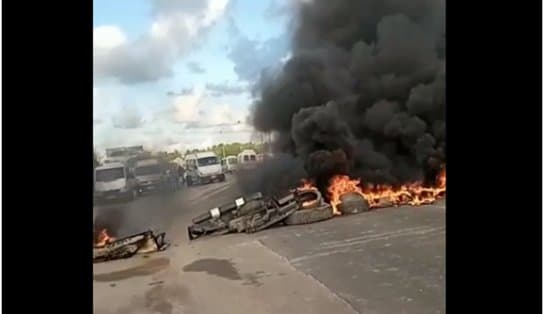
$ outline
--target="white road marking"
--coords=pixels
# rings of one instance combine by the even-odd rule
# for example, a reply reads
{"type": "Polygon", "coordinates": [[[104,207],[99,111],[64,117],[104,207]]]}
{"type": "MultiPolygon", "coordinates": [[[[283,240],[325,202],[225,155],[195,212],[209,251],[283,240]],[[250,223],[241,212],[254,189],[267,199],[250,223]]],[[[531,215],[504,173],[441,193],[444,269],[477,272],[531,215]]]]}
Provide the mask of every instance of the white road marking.
{"type": "Polygon", "coordinates": [[[324,249],[325,251],[307,255],[291,259],[290,262],[295,263],[299,263],[305,260],[321,257],[330,256],[335,254],[342,253],[365,250],[362,248],[355,250],[351,247],[353,246],[370,242],[375,241],[385,240],[389,240],[395,238],[414,235],[418,235],[427,234],[433,232],[442,233],[442,231],[445,231],[445,227],[437,227],[433,228],[429,228],[417,230],[409,230],[411,229],[415,229],[417,228],[404,229],[399,232],[394,232],[378,234],[380,237],[367,237],[366,239],[357,241],[353,241],[349,243],[339,244],[335,246],[330,246],[324,249]],[[330,249],[334,249],[335,248],[340,248],[335,250],[327,250],[330,249]]]}
{"type": "MultiPolygon", "coordinates": [[[[399,234],[409,235],[411,234],[415,234],[419,232],[426,232],[435,230],[437,227],[428,226],[420,226],[416,227],[408,228],[382,233],[370,234],[358,237],[348,238],[336,241],[323,242],[320,246],[323,248],[333,248],[347,246],[359,243],[359,242],[371,239],[380,238],[378,239],[385,238],[399,234]]],[[[445,228],[443,227],[438,227],[439,228],[445,228]]]]}
{"type": "Polygon", "coordinates": [[[261,240],[255,240],[250,243],[255,243],[274,255],[279,259],[285,262],[291,270],[302,275],[306,277],[327,291],[330,296],[346,306],[347,309],[354,314],[358,314],[359,313],[348,301],[338,294],[333,290],[327,286],[321,281],[312,275],[311,275],[309,271],[302,271],[298,269],[284,256],[280,254],[264,244],[261,240]]]}
{"type": "Polygon", "coordinates": [[[226,185],[216,189],[208,193],[204,193],[206,197],[210,197],[214,195],[218,194],[224,191],[229,188],[232,184],[232,183],[226,185]]]}
{"type": "Polygon", "coordinates": [[[190,191],[194,193],[190,198],[189,196],[189,201],[193,202],[199,200],[203,197],[210,197],[217,194],[222,192],[229,188],[233,183],[234,185],[234,181],[228,181],[223,185],[218,187],[214,186],[201,186],[202,189],[197,191],[190,191]]]}

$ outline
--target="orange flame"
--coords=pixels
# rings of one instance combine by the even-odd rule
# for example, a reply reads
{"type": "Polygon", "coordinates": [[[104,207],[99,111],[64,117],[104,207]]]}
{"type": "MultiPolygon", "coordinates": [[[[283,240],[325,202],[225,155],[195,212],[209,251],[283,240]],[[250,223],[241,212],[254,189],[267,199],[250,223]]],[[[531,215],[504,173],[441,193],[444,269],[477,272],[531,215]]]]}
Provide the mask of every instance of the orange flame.
{"type": "Polygon", "coordinates": [[[102,229],[99,233],[97,237],[97,240],[95,244],[95,247],[102,247],[111,242],[115,241],[115,238],[108,235],[107,231],[106,229],[102,229]]]}
{"type": "MultiPolygon", "coordinates": [[[[299,191],[314,191],[318,190],[315,186],[312,181],[308,180],[302,179],[302,185],[296,189],[299,191]]],[[[309,200],[302,203],[302,207],[305,208],[309,207],[314,204],[318,200],[309,200]]]]}
{"type": "Polygon", "coordinates": [[[330,182],[328,189],[329,197],[333,212],[337,215],[341,214],[337,207],[341,202],[340,198],[343,194],[351,192],[358,193],[368,201],[370,208],[381,207],[405,205],[410,205],[415,206],[432,203],[438,199],[444,197],[446,190],[446,173],[444,167],[437,177],[435,187],[424,187],[421,182],[417,182],[395,187],[387,185],[369,185],[362,188],[359,179],[351,179],[345,175],[338,175],[333,177],[330,182]]]}
{"type": "Polygon", "coordinates": [[[311,180],[302,179],[301,186],[296,189],[300,191],[311,190],[317,190],[317,189],[311,180]]]}
{"type": "MultiPolygon", "coordinates": [[[[434,187],[426,187],[420,182],[416,182],[403,185],[399,187],[395,187],[388,185],[369,185],[361,187],[361,179],[352,179],[345,175],[337,175],[331,178],[327,191],[330,203],[333,209],[334,215],[342,215],[338,207],[341,202],[340,197],[347,193],[353,192],[358,193],[367,200],[370,208],[406,205],[419,206],[417,205],[429,204],[444,197],[446,192],[446,171],[444,166],[436,178],[434,187]]],[[[302,180],[301,186],[296,189],[300,191],[309,190],[318,190],[311,180],[302,180]]],[[[311,200],[303,203],[302,207],[306,207],[312,204],[315,200],[311,200]]]]}
{"type": "Polygon", "coordinates": [[[330,203],[333,209],[333,213],[336,215],[342,215],[337,206],[341,203],[340,198],[343,195],[350,192],[354,192],[358,193],[364,197],[363,191],[359,186],[360,180],[356,179],[352,180],[346,175],[335,175],[330,181],[328,189],[330,203]]]}

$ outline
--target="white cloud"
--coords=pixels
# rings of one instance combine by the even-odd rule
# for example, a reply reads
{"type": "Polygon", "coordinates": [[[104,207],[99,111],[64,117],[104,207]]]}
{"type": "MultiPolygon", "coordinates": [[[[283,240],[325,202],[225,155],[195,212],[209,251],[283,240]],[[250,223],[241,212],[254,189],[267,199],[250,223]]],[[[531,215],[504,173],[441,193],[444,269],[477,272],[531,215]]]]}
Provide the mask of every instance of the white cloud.
{"type": "Polygon", "coordinates": [[[166,38],[168,34],[168,25],[163,21],[155,21],[157,22],[153,22],[151,28],[151,36],[158,38],[166,38]]]}
{"type": "Polygon", "coordinates": [[[150,27],[144,34],[134,40],[128,38],[117,25],[102,25],[94,28],[94,63],[95,85],[93,90],[94,102],[94,136],[96,148],[102,150],[107,147],[130,145],[144,145],[147,149],[160,150],[184,150],[189,148],[210,146],[222,142],[248,142],[253,128],[246,124],[247,108],[238,106],[245,103],[249,93],[244,87],[234,84],[217,84],[208,86],[204,83],[188,92],[170,98],[166,102],[159,100],[157,106],[142,108],[146,101],[153,103],[154,99],[142,100],[129,94],[139,87],[114,84],[103,84],[105,79],[110,83],[116,80],[126,85],[136,83],[154,81],[173,74],[173,67],[185,53],[189,51],[224,14],[229,0],[150,0],[152,9],[152,19],[150,27]],[[131,108],[126,107],[121,110],[125,104],[130,104],[131,108]],[[135,100],[138,104],[133,106],[135,100]]]}
{"type": "Polygon", "coordinates": [[[209,117],[207,122],[212,125],[229,124],[237,123],[235,122],[237,121],[233,112],[230,106],[226,104],[221,104],[223,105],[216,106],[208,114],[208,118],[209,117]]]}
{"type": "Polygon", "coordinates": [[[138,128],[142,126],[144,122],[143,118],[139,111],[133,106],[125,106],[112,117],[113,126],[116,128],[127,129],[133,129],[138,128]]]}
{"type": "MultiPolygon", "coordinates": [[[[193,148],[201,148],[224,142],[246,142],[251,139],[252,127],[244,123],[238,124],[232,122],[245,117],[245,112],[227,104],[213,105],[208,104],[204,101],[186,112],[185,120],[192,120],[192,122],[178,123],[172,117],[174,112],[160,114],[153,119],[141,121],[141,117],[136,114],[127,114],[123,111],[115,112],[106,116],[102,123],[94,125],[94,131],[95,147],[101,151],[108,147],[132,145],[144,145],[145,149],[158,150],[174,149],[183,150],[193,148]],[[195,111],[204,111],[196,117],[195,111]],[[120,128],[121,124],[126,128],[120,128]]],[[[185,104],[195,104],[195,102],[185,102],[185,104]]]]}
{"type": "Polygon", "coordinates": [[[111,49],[118,46],[125,44],[127,41],[126,37],[123,32],[118,26],[112,25],[102,25],[94,28],[93,33],[93,47],[97,49],[111,49]]]}
{"type": "Polygon", "coordinates": [[[209,128],[218,126],[225,127],[240,124],[244,124],[246,120],[247,112],[246,108],[239,108],[226,102],[219,102],[219,98],[213,96],[206,92],[206,88],[199,86],[182,94],[175,97],[172,104],[172,109],[161,113],[159,117],[165,117],[169,119],[173,122],[182,124],[188,128],[209,128]]]}
{"type": "Polygon", "coordinates": [[[208,3],[208,7],[204,15],[203,24],[208,25],[212,23],[222,15],[224,11],[228,4],[229,0],[210,0],[208,3]]]}
{"type": "Polygon", "coordinates": [[[121,91],[115,88],[99,87],[94,86],[93,89],[93,118],[99,120],[103,121],[108,119],[114,114],[116,107],[117,109],[121,102],[121,91]]]}
{"type": "Polygon", "coordinates": [[[191,122],[195,122],[199,121],[200,117],[199,110],[201,106],[201,102],[205,91],[201,88],[197,88],[190,93],[189,94],[177,96],[174,100],[174,121],[184,123],[191,122]]]}
{"type": "Polygon", "coordinates": [[[153,21],[149,31],[136,40],[128,42],[120,29],[115,26],[99,26],[94,28],[94,72],[95,78],[115,78],[125,84],[133,84],[157,80],[161,78],[171,76],[173,72],[172,68],[179,58],[190,49],[192,43],[201,39],[203,32],[222,16],[229,0],[190,0],[178,1],[154,0],[152,3],[153,21]]]}
{"type": "Polygon", "coordinates": [[[95,127],[94,133],[95,142],[94,144],[98,151],[103,152],[105,148],[112,147],[136,145],[143,145],[145,149],[154,150],[165,150],[172,151],[176,149],[183,151],[187,149],[208,147],[221,142],[246,142],[252,139],[252,131],[241,127],[222,127],[187,129],[177,127],[174,125],[168,125],[163,121],[164,126],[162,132],[154,134],[148,134],[143,130],[154,127],[147,125],[139,129],[121,129],[110,126],[103,126],[95,127]]]}

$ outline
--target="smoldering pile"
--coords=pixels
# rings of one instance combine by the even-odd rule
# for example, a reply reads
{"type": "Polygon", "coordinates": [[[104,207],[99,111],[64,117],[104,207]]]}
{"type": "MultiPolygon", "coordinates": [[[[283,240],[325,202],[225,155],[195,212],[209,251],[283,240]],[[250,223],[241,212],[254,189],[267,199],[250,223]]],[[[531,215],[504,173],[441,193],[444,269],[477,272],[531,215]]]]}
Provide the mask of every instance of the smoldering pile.
{"type": "Polygon", "coordinates": [[[123,258],[128,258],[138,254],[150,253],[162,251],[168,248],[169,244],[165,239],[165,232],[156,234],[152,229],[145,226],[148,224],[137,224],[127,216],[125,211],[121,208],[109,208],[105,207],[97,212],[93,224],[93,263],[101,262],[123,258]]]}

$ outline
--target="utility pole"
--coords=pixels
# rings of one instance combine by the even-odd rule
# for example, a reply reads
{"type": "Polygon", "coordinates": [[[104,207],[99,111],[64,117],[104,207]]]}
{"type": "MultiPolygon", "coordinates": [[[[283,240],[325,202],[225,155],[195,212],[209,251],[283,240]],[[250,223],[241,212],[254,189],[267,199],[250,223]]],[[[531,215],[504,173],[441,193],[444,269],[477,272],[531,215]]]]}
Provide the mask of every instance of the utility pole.
{"type": "Polygon", "coordinates": [[[266,144],[264,132],[261,132],[261,145],[263,149],[263,155],[266,151],[266,144]]]}
{"type": "MultiPolygon", "coordinates": [[[[222,153],[224,159],[226,157],[225,152],[225,143],[223,143],[221,144],[222,148],[222,153]]],[[[235,123],[229,124],[233,126],[240,124],[242,122],[238,121],[235,123]]],[[[219,133],[221,134],[224,134],[224,131],[222,127],[219,129],[219,133]]]]}
{"type": "Polygon", "coordinates": [[[268,144],[267,142],[268,148],[268,154],[271,154],[272,152],[272,140],[271,135],[273,135],[269,132],[267,132],[267,140],[268,144]]]}

